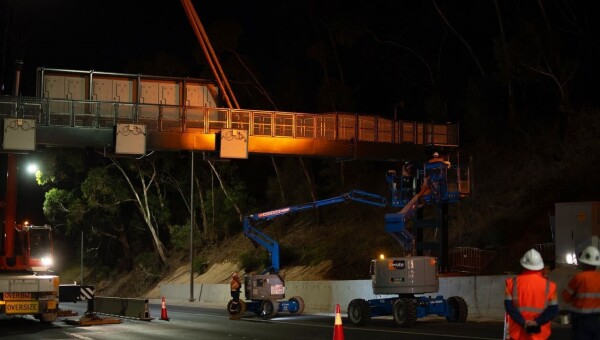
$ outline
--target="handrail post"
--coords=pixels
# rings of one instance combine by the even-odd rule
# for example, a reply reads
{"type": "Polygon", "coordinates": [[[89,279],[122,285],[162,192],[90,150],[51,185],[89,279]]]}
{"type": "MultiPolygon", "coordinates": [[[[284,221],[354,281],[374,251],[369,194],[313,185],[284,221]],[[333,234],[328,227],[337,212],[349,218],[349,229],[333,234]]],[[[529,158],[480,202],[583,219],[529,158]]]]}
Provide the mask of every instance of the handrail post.
{"type": "Polygon", "coordinates": [[[275,113],[276,112],[272,111],[270,113],[271,121],[270,119],[271,131],[271,137],[275,137],[276,133],[275,128],[276,130],[276,124],[275,122],[276,118],[275,113]]]}
{"type": "Polygon", "coordinates": [[[358,113],[355,113],[355,120],[354,133],[354,137],[356,141],[360,140],[360,135],[359,137],[360,129],[359,130],[360,119],[358,113]]]}
{"type": "Polygon", "coordinates": [[[73,127],[75,126],[75,101],[71,99],[70,112],[70,126],[73,127]]]}
{"type": "Polygon", "coordinates": [[[158,120],[157,131],[161,132],[162,131],[163,123],[163,111],[164,107],[162,104],[158,104],[158,111],[159,109],[158,116],[158,120]]]}
{"type": "Polygon", "coordinates": [[[203,120],[204,124],[203,129],[204,127],[204,133],[208,133],[209,131],[209,116],[210,112],[208,107],[204,106],[206,107],[203,107],[203,120]]]}
{"type": "Polygon", "coordinates": [[[228,108],[226,114],[226,122],[225,127],[231,129],[232,127],[232,109],[230,108],[228,108]]]}
{"type": "Polygon", "coordinates": [[[292,114],[292,138],[296,138],[296,134],[297,120],[298,115],[296,114],[292,114]]]}
{"type": "Polygon", "coordinates": [[[248,136],[250,136],[254,134],[254,111],[249,111],[248,114],[248,121],[249,119],[248,126],[249,130],[248,132],[248,136]]]}
{"type": "Polygon", "coordinates": [[[95,128],[99,128],[100,126],[100,102],[96,101],[95,103],[94,101],[94,109],[95,107],[94,114],[95,118],[94,122],[94,126],[95,128]]]}
{"type": "Polygon", "coordinates": [[[186,132],[187,130],[187,107],[184,103],[184,106],[181,107],[179,112],[181,128],[181,132],[186,132]]]}

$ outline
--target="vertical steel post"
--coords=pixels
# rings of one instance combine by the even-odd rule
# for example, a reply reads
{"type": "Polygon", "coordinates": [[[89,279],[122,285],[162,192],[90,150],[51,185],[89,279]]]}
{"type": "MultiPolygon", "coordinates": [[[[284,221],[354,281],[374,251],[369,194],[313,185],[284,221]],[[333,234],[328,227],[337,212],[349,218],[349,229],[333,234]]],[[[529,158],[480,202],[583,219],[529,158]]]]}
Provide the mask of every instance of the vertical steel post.
{"type": "Polygon", "coordinates": [[[81,251],[80,270],[80,281],[79,285],[82,286],[83,284],[83,253],[84,249],[83,242],[84,238],[83,229],[81,232],[81,251]]]}
{"type": "Polygon", "coordinates": [[[16,217],[17,203],[16,205],[17,195],[17,155],[8,152],[7,157],[7,175],[6,196],[5,219],[4,229],[5,237],[5,253],[7,260],[13,260],[15,248],[14,242],[15,235],[16,217]]]}
{"type": "MultiPolygon", "coordinates": [[[[15,235],[17,201],[17,172],[18,168],[17,161],[17,155],[8,152],[7,157],[7,169],[6,200],[4,228],[5,243],[4,247],[7,260],[13,261],[15,249],[14,241],[15,235]]],[[[21,70],[23,65],[23,61],[17,60],[15,64],[15,83],[13,91],[14,96],[18,97],[19,93],[21,70]]],[[[13,263],[9,263],[9,265],[14,265],[13,263]]]]}
{"type": "Polygon", "coordinates": [[[189,301],[192,302],[194,301],[194,275],[193,268],[194,270],[193,263],[193,239],[194,217],[194,207],[193,202],[194,188],[194,152],[192,149],[191,154],[191,168],[190,191],[190,255],[189,253],[190,259],[190,294],[189,301]]]}

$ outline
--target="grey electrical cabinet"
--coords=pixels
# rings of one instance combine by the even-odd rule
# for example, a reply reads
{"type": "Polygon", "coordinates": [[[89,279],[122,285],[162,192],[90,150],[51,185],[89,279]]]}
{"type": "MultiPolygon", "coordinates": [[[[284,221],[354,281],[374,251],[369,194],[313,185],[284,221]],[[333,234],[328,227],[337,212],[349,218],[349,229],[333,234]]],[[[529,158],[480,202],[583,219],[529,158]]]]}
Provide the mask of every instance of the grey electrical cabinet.
{"type": "Polygon", "coordinates": [[[555,257],[557,265],[566,266],[576,264],[574,260],[585,247],[591,245],[598,245],[600,234],[600,202],[571,202],[567,203],[555,203],[555,257]]]}

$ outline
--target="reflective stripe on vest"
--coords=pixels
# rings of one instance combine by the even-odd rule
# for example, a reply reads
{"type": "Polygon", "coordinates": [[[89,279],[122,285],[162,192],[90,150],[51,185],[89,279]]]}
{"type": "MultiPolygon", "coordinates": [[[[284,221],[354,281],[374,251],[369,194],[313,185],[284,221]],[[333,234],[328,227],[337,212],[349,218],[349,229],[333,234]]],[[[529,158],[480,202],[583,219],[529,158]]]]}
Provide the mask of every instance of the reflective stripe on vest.
{"type": "Polygon", "coordinates": [[[568,310],[581,314],[596,314],[600,313],[600,273],[596,271],[591,270],[589,271],[584,271],[573,277],[563,292],[563,297],[570,305],[568,310]]]}
{"type": "Polygon", "coordinates": [[[574,297],[579,299],[586,298],[600,298],[600,293],[576,293],[574,296],[574,297]]]}
{"type": "Polygon", "coordinates": [[[546,279],[546,287],[544,297],[544,304],[543,308],[538,308],[530,306],[520,306],[518,298],[518,290],[517,277],[513,277],[513,290],[512,294],[513,302],[515,306],[521,312],[529,312],[542,313],[546,308],[548,304],[547,298],[549,293],[550,281],[546,279]]]}

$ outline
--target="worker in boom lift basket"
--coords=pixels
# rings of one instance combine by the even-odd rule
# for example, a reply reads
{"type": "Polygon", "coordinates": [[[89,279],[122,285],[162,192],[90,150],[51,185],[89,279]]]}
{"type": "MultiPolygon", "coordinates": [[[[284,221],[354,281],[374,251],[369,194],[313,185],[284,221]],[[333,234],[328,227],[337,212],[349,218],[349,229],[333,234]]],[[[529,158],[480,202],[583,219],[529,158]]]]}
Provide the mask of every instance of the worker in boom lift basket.
{"type": "Polygon", "coordinates": [[[448,169],[451,168],[451,163],[443,157],[442,157],[437,151],[433,153],[432,158],[427,162],[430,163],[444,163],[447,167],[448,169]]]}

